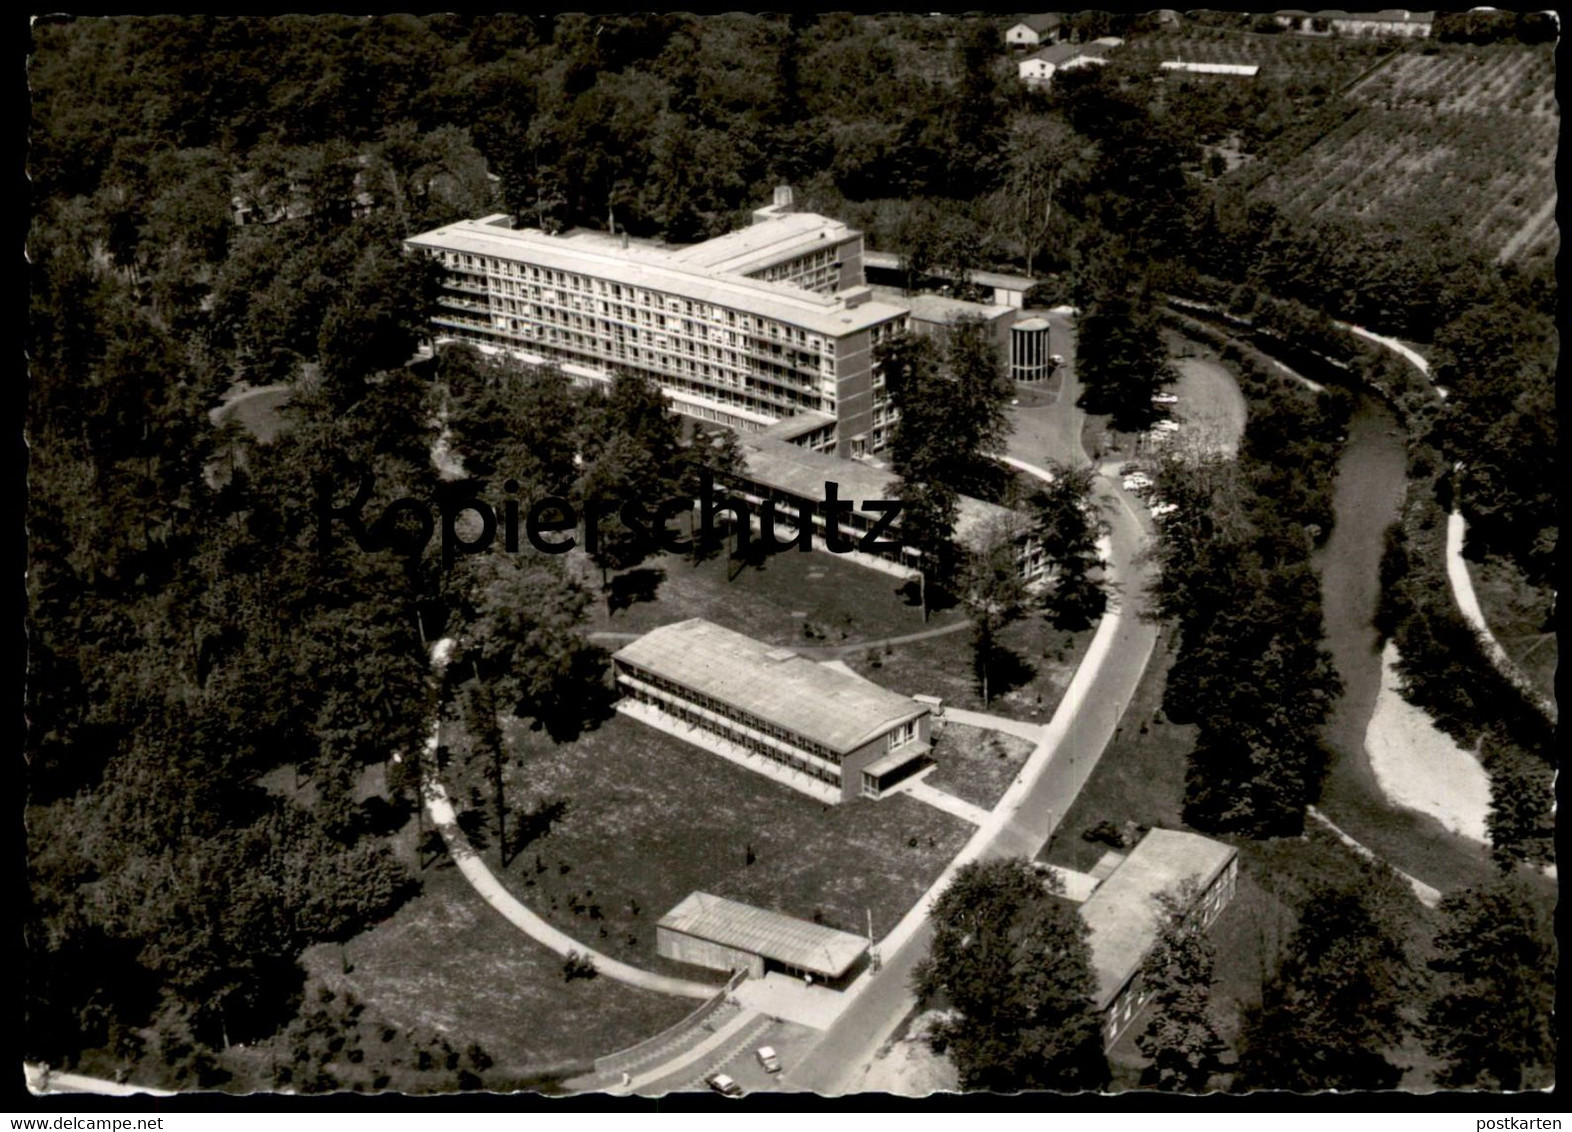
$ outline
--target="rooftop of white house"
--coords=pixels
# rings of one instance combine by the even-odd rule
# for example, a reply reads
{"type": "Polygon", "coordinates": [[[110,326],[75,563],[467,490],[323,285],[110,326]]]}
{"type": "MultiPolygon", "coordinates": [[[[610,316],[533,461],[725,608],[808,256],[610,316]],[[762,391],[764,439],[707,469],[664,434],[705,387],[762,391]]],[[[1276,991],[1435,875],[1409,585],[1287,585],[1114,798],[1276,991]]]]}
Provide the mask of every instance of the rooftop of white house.
{"type": "MultiPolygon", "coordinates": [[[[511,229],[507,216],[500,214],[475,220],[463,220],[408,238],[409,246],[479,255],[597,278],[697,300],[780,321],[831,337],[843,336],[904,315],[907,308],[866,297],[867,293],[824,295],[787,284],[755,279],[702,262],[708,243],[676,250],[630,242],[628,247],[610,246],[602,239],[584,239],[574,235],[553,236],[534,229],[511,229]]],[[[727,236],[718,237],[725,259],[740,262],[763,254],[747,244],[731,245],[727,236]]],[[[734,236],[784,226],[786,242],[796,238],[797,222],[790,215],[742,230],[734,236]]],[[[823,228],[841,225],[822,217],[805,214],[823,228]]]]}
{"type": "Polygon", "coordinates": [[[826,667],[785,648],[770,645],[696,617],[657,628],[620,650],[614,657],[837,751],[847,753],[902,723],[921,716],[930,709],[867,681],[826,667]]]}

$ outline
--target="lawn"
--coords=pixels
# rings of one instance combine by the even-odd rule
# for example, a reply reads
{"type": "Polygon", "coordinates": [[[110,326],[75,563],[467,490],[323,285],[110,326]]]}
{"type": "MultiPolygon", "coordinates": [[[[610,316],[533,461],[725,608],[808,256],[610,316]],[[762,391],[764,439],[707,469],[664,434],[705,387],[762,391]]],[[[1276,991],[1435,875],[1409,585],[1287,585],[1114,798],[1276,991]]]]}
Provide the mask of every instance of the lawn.
{"type": "Polygon", "coordinates": [[[634,989],[604,978],[564,981],[562,958],[531,940],[491,908],[445,858],[425,871],[425,891],[382,925],[350,941],[345,950],[351,969],[343,974],[337,946],[316,947],[303,955],[303,965],[329,985],[347,987],[376,1014],[398,1027],[439,1030],[459,1049],[476,1041],[496,1060],[495,1075],[527,1079],[627,1047],[681,1019],[696,1005],[691,1000],[634,989]]]}
{"type": "Polygon", "coordinates": [[[1492,555],[1483,562],[1466,561],[1466,565],[1487,623],[1505,651],[1529,678],[1536,690],[1554,700],[1558,652],[1555,628],[1551,615],[1555,594],[1550,588],[1531,585],[1511,563],[1492,555]]]}
{"type": "Polygon", "coordinates": [[[926,780],[931,785],[990,811],[1017,775],[1033,749],[1032,743],[1017,736],[983,729],[951,721],[935,721],[933,732],[933,755],[938,765],[926,780]]]}
{"type": "Polygon", "coordinates": [[[1160,711],[1167,675],[1174,658],[1172,632],[1165,631],[1114,737],[1042,855],[1043,860],[1079,871],[1089,871],[1110,846],[1085,840],[1081,834],[1105,821],[1122,828],[1127,822],[1183,829],[1180,818],[1187,758],[1194,742],[1195,726],[1171,724],[1160,711]]]}
{"type": "MultiPolygon", "coordinates": [[[[506,786],[517,819],[534,835],[498,873],[515,894],[562,929],[597,949],[648,969],[694,977],[705,973],[655,956],[654,922],[694,890],[702,890],[862,934],[870,911],[876,937],[886,934],[924,892],[973,831],[968,824],[906,796],[826,805],[619,714],[570,743],[559,744],[521,723],[509,729],[515,757],[506,786]]],[[[472,762],[468,780],[458,757],[449,772],[451,792],[478,811],[488,810],[483,764],[472,762]]],[[[498,851],[489,845],[483,855],[498,870],[498,851]]]]}
{"type": "MultiPolygon", "coordinates": [[[[671,622],[698,616],[773,644],[814,647],[849,645],[913,633],[963,620],[965,614],[954,608],[934,613],[925,625],[920,606],[909,602],[903,579],[846,561],[820,548],[807,553],[792,550],[746,563],[718,554],[697,564],[685,556],[665,554],[613,579],[613,586],[593,608],[587,628],[592,632],[642,633],[671,622]]],[[[585,578],[600,593],[599,572],[585,578]]]]}
{"type": "Polygon", "coordinates": [[[292,395],[292,389],[285,387],[263,389],[243,396],[221,410],[218,418],[220,422],[233,417],[250,433],[259,440],[264,442],[271,441],[287,423],[281,411],[292,395]]]}
{"type": "Polygon", "coordinates": [[[905,695],[926,694],[942,697],[946,705],[986,712],[1025,722],[1045,722],[1051,718],[1093,635],[1093,629],[1074,633],[1054,628],[1042,614],[1030,614],[1004,627],[996,641],[989,702],[984,705],[969,630],[878,649],[847,652],[843,660],[859,674],[905,695]]]}

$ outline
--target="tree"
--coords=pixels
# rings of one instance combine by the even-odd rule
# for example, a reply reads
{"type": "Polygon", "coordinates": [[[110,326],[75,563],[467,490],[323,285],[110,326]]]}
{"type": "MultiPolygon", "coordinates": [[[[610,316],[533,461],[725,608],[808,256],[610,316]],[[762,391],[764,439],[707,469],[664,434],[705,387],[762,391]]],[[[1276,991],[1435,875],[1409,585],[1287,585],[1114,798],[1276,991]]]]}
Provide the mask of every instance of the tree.
{"type": "Polygon", "coordinates": [[[1095,498],[1096,471],[1090,466],[1077,469],[1065,464],[1049,463],[1051,482],[1033,493],[1027,504],[1035,518],[1035,532],[1055,572],[1053,588],[1048,598],[1048,609],[1057,627],[1069,629],[1085,628],[1102,615],[1108,601],[1104,581],[1090,577],[1093,570],[1104,565],[1097,541],[1107,531],[1095,498]]]}
{"type": "Polygon", "coordinates": [[[1478,1087],[1511,1091],[1543,1087],[1553,1081],[1555,1060],[1554,1011],[1557,946],[1544,903],[1519,872],[1493,882],[1445,896],[1439,908],[1443,924],[1435,939],[1437,954],[1429,965],[1439,976],[1436,992],[1427,1010],[1422,1037],[1427,1052],[1445,1063],[1439,1081],[1450,1087],[1478,1087]]]}
{"type": "Polygon", "coordinates": [[[1083,389],[1077,404],[1088,412],[1109,414],[1112,426],[1121,431],[1145,431],[1158,416],[1152,397],[1176,379],[1162,341],[1154,296],[1141,292],[1104,294],[1085,307],[1077,323],[1077,367],[1083,389]]]}
{"type": "Polygon", "coordinates": [[[998,632],[1021,614],[1027,595],[1020,567],[1020,550],[1025,537],[1025,521],[1013,514],[992,518],[976,535],[972,546],[961,553],[962,562],[956,587],[959,596],[971,617],[975,663],[985,708],[990,701],[990,676],[998,632]]]}
{"type": "Polygon", "coordinates": [[[1142,1073],[1141,1084],[1161,1089],[1204,1093],[1212,1077],[1222,1069],[1221,1057],[1224,1047],[1209,1005],[1215,952],[1204,928],[1192,912],[1200,895],[1194,880],[1188,880],[1175,891],[1158,894],[1160,931],[1156,943],[1143,964],[1140,983],[1152,995],[1150,1023],[1135,1042],[1149,1063],[1142,1073]]]}
{"type": "Polygon", "coordinates": [[[1278,974],[1264,987],[1261,1005],[1247,1011],[1240,1035],[1238,1083],[1243,1087],[1312,1091],[1328,1089],[1386,1089],[1396,1085],[1403,1071],[1385,1057],[1408,1030],[1403,1011],[1414,983],[1406,941],[1415,901],[1411,892],[1388,868],[1376,862],[1363,862],[1358,873],[1337,883],[1322,882],[1306,902],[1278,974]]]}
{"type": "Polygon", "coordinates": [[[1037,255],[1044,247],[1052,230],[1061,177],[1065,167],[1075,156],[1073,132],[1062,122],[1038,115],[1023,113],[1015,117],[1010,124],[1008,189],[1014,199],[1020,244],[1025,259],[1026,275],[1032,277],[1037,255]]]}
{"type": "Polygon", "coordinates": [[[585,640],[580,629],[591,598],[554,557],[538,554],[507,554],[494,552],[463,559],[456,569],[461,597],[457,617],[455,655],[471,657],[481,680],[496,682],[499,708],[520,710],[537,718],[555,736],[575,734],[587,711],[595,710],[602,698],[602,654],[585,640]]]}
{"type": "Polygon", "coordinates": [[[1060,898],[1063,889],[1055,879],[1041,877],[1024,858],[1005,858],[967,863],[933,905],[934,936],[929,953],[914,972],[914,987],[924,1003],[946,998],[957,1016],[937,1030],[956,1063],[962,1088],[1007,1092],[1035,1088],[1068,1090],[1101,1088],[1109,1078],[1098,1020],[1091,1003],[1096,989],[1087,939],[1089,930],[1073,905],[1060,898]]]}

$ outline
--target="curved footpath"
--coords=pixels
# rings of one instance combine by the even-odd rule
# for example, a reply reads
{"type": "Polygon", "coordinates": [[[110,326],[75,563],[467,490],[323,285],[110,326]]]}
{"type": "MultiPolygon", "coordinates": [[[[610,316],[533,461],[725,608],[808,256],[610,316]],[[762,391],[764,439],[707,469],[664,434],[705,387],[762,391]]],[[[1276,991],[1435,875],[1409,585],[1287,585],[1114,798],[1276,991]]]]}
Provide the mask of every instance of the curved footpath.
{"type": "MultiPolygon", "coordinates": [[[[660,975],[629,965],[588,947],[546,921],[511,894],[485,864],[459,826],[456,813],[444,787],[434,770],[439,740],[440,718],[427,738],[424,766],[428,768],[423,790],[426,807],[441,834],[457,867],[470,884],[497,912],[537,942],[564,957],[574,952],[593,961],[599,974],[637,988],[689,998],[710,999],[720,990],[719,986],[660,975]]],[[[452,640],[445,638],[432,645],[433,667],[437,673],[444,667],[452,640]]]]}
{"type": "Polygon", "coordinates": [[[1510,681],[1553,723],[1558,723],[1558,708],[1555,702],[1541,693],[1506,651],[1492,632],[1485,618],[1463,556],[1466,522],[1461,512],[1455,509],[1448,517],[1446,536],[1446,571],[1456,603],[1464,617],[1475,630],[1486,654],[1498,671],[1510,681]]]}
{"type": "MultiPolygon", "coordinates": [[[[1488,625],[1462,555],[1466,527],[1462,513],[1454,508],[1448,519],[1445,554],[1446,572],[1455,601],[1461,613],[1479,635],[1486,654],[1498,671],[1515,685],[1553,723],[1558,723],[1558,708],[1554,700],[1541,693],[1500,644],[1488,625]]],[[[1416,351],[1397,340],[1351,324],[1335,322],[1337,326],[1400,355],[1429,380],[1433,380],[1427,360],[1416,351]]]]}

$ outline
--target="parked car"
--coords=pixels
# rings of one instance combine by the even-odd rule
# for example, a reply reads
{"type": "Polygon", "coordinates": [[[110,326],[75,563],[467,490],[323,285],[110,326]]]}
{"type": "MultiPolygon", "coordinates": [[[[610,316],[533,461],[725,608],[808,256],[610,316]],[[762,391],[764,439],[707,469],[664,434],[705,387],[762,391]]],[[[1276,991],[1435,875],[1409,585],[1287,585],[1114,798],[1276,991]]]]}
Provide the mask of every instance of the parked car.
{"type": "Polygon", "coordinates": [[[1142,471],[1141,465],[1135,462],[1129,462],[1119,467],[1120,476],[1128,476],[1142,471]]]}
{"type": "Polygon", "coordinates": [[[1139,493],[1151,489],[1154,485],[1153,480],[1143,472],[1136,472],[1124,477],[1122,485],[1127,490],[1139,493]]]}
{"type": "Polygon", "coordinates": [[[1158,404],[1167,405],[1178,404],[1179,398],[1176,394],[1160,393],[1151,397],[1151,402],[1158,404]]]}
{"type": "Polygon", "coordinates": [[[770,1045],[757,1048],[755,1056],[758,1062],[765,1072],[774,1074],[781,1071],[781,1063],[775,1050],[770,1045]]]}
{"type": "Polygon", "coordinates": [[[727,1075],[718,1073],[706,1079],[706,1083],[710,1089],[725,1096],[736,1097],[743,1095],[743,1089],[734,1079],[727,1075]]]}

